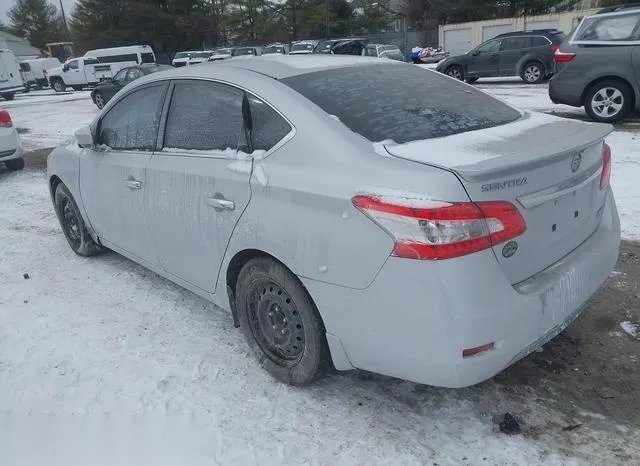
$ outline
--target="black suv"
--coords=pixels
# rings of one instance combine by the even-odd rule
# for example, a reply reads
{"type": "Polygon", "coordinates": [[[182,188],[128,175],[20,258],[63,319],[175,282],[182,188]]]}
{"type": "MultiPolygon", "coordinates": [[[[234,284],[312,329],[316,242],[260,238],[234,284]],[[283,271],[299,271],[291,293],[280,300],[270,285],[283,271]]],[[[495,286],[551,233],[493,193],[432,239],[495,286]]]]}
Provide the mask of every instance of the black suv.
{"type": "Polygon", "coordinates": [[[460,80],[465,80],[470,83],[482,77],[519,76],[527,83],[536,84],[541,82],[552,74],[554,69],[553,56],[565,37],[563,33],[555,29],[541,29],[537,30],[506,33],[499,35],[462,55],[450,57],[438,63],[436,70],[460,80]]]}

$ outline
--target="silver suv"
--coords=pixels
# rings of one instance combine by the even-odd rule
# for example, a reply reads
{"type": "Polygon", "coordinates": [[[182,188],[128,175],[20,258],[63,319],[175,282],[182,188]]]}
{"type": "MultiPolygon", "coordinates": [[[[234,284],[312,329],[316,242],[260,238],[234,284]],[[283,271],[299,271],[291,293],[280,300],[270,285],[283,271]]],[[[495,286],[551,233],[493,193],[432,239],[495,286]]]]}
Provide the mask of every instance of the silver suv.
{"type": "Polygon", "coordinates": [[[640,4],[607,8],[592,16],[585,17],[572,34],[554,54],[555,72],[549,84],[549,96],[553,102],[577,107],[584,106],[587,114],[595,121],[609,123],[618,121],[628,116],[631,112],[640,110],[640,4]]]}

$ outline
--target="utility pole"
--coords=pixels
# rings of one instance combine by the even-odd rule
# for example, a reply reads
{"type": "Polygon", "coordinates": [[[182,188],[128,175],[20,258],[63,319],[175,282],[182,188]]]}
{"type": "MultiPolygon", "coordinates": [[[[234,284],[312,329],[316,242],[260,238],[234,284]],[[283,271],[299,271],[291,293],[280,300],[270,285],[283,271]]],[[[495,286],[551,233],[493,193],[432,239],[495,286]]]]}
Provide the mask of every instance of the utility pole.
{"type": "Polygon", "coordinates": [[[329,0],[326,0],[326,30],[325,37],[328,41],[330,35],[329,32],[329,0]]]}
{"type": "Polygon", "coordinates": [[[67,40],[68,41],[70,42],[71,40],[67,23],[63,5],[62,2],[62,0],[59,0],[60,7],[62,16],[62,18],[66,34],[67,40]]]}

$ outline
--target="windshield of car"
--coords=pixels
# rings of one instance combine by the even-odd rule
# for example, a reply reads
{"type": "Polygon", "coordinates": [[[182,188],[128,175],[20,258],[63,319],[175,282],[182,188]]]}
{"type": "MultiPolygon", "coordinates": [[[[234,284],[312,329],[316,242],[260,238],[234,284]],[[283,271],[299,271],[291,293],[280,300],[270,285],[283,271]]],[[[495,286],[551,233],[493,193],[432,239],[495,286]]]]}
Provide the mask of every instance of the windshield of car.
{"type": "Polygon", "coordinates": [[[281,81],[317,105],[330,115],[334,115],[351,130],[374,142],[389,140],[401,143],[440,137],[497,126],[516,120],[521,115],[518,111],[489,95],[438,73],[407,65],[386,63],[375,65],[340,68],[307,73],[285,78],[281,81]]]}
{"type": "Polygon", "coordinates": [[[269,47],[265,47],[263,51],[263,55],[266,54],[271,54],[278,53],[283,54],[284,52],[284,47],[280,46],[267,46],[269,47]]]}
{"type": "Polygon", "coordinates": [[[175,55],[174,59],[178,59],[187,58],[191,55],[190,52],[180,52],[175,55]]]}
{"type": "Polygon", "coordinates": [[[312,52],[313,50],[313,44],[309,43],[296,43],[298,44],[293,44],[291,47],[291,52],[298,51],[305,51],[312,52]]]}
{"type": "Polygon", "coordinates": [[[234,50],[233,55],[236,56],[254,55],[254,49],[249,47],[241,47],[234,50]]]}
{"type": "Polygon", "coordinates": [[[191,58],[207,58],[212,54],[209,52],[196,52],[191,54],[191,58]]]}
{"type": "Polygon", "coordinates": [[[232,54],[232,49],[228,48],[224,48],[220,49],[216,49],[214,53],[218,55],[228,55],[232,54]]]}

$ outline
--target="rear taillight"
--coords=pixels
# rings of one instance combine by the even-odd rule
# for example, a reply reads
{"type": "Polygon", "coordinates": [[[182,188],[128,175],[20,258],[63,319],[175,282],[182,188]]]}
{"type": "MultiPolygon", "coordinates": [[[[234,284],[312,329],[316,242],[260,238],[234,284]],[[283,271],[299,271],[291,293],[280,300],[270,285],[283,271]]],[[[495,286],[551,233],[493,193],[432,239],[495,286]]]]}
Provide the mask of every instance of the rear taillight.
{"type": "Polygon", "coordinates": [[[561,52],[559,46],[558,48],[554,53],[553,57],[555,62],[559,62],[559,63],[572,61],[575,57],[577,53],[567,52],[561,52]]]}
{"type": "Polygon", "coordinates": [[[520,213],[514,205],[505,201],[491,201],[471,203],[422,202],[419,207],[405,198],[384,196],[384,199],[371,195],[359,195],[352,198],[352,203],[395,239],[393,255],[402,258],[437,260],[457,257],[484,250],[522,234],[526,229],[526,225],[520,213]]]}
{"type": "Polygon", "coordinates": [[[6,111],[0,111],[0,127],[12,127],[12,121],[10,116],[8,112],[6,111]]]}
{"type": "Polygon", "coordinates": [[[603,163],[601,175],[600,180],[600,188],[601,190],[605,188],[609,185],[611,173],[611,149],[609,145],[605,142],[603,144],[602,159],[603,163]]]}

